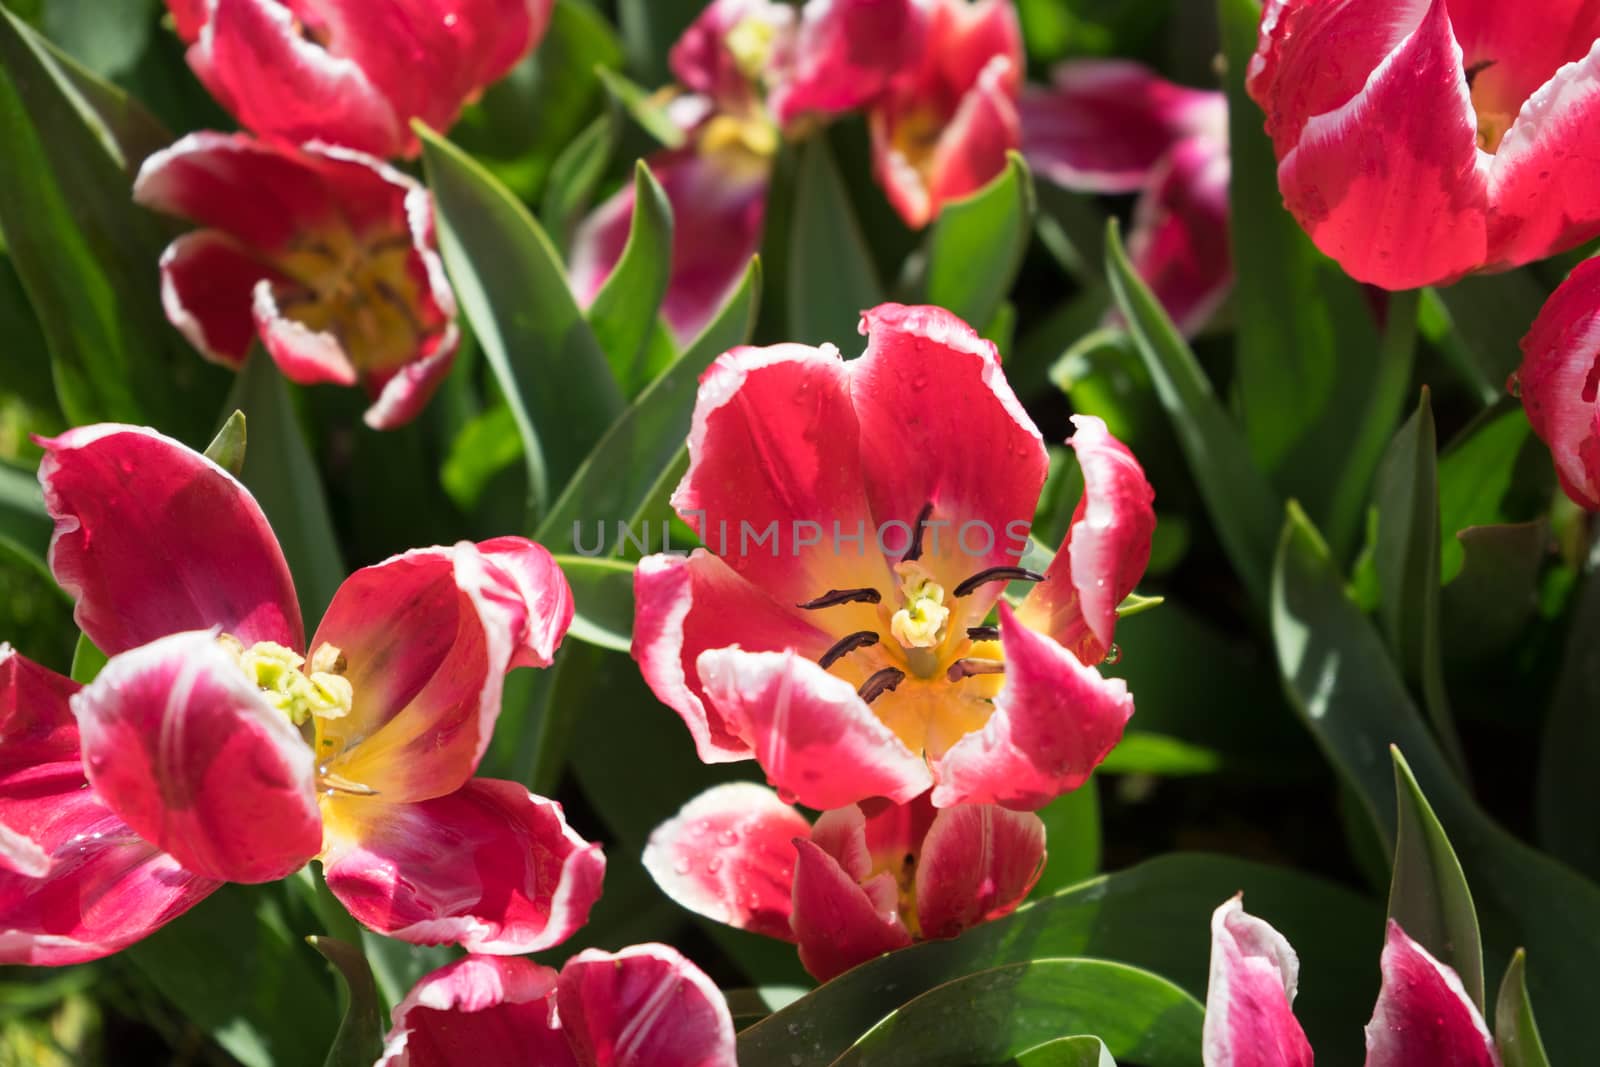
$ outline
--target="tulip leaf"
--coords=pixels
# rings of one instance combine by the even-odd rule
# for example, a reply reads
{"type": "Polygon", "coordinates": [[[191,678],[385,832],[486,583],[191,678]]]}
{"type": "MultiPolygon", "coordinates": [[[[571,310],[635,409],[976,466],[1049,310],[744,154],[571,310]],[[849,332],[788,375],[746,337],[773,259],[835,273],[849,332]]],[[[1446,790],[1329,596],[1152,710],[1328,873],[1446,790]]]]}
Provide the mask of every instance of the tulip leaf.
{"type": "Polygon", "coordinates": [[[74,652],[68,676],[81,685],[86,685],[93,681],[108,660],[107,656],[88,639],[87,635],[80,633],[74,652]]]}
{"type": "Polygon", "coordinates": [[[1458,436],[1440,455],[1438,469],[1440,511],[1441,577],[1449,584],[1463,568],[1463,544],[1456,539],[1459,532],[1469,527],[1528,522],[1542,515],[1547,507],[1551,491],[1555,488],[1553,471],[1546,448],[1535,438],[1521,405],[1508,400],[1483,415],[1458,436]]]}
{"type": "Polygon", "coordinates": [[[437,209],[440,246],[458,298],[475,332],[521,434],[529,479],[531,521],[544,513],[553,494],[561,489],[624,405],[602,349],[574,301],[559,260],[546,235],[525,208],[471,158],[430,130],[419,127],[425,167],[437,209]]]}
{"type": "Polygon", "coordinates": [[[617,7],[618,21],[631,68],[650,84],[657,84],[669,78],[667,59],[669,50],[695,18],[701,14],[705,6],[702,0],[619,0],[617,7]]]}
{"type": "Polygon", "coordinates": [[[1110,1053],[1150,1067],[1189,1067],[1196,1062],[1203,1013],[1202,1004],[1162,977],[1124,964],[1096,959],[1037,959],[995,967],[949,981],[905,1003],[866,1033],[850,1050],[833,1062],[840,1067],[870,1064],[892,1067],[1002,1062],[1054,1037],[1091,1031],[1106,1043],[1110,1053]]]}
{"type": "Polygon", "coordinates": [[[799,150],[788,236],[787,290],[785,302],[789,321],[788,339],[809,344],[833,343],[849,351],[858,332],[861,311],[883,303],[883,288],[841,176],[825,137],[814,137],[799,150]]]}
{"type": "Polygon", "coordinates": [[[927,244],[927,270],[924,286],[924,302],[945,307],[978,329],[992,321],[1019,270],[1031,236],[1035,211],[1033,180],[1021,156],[1013,151],[1008,156],[1006,169],[976,193],[944,206],[930,232],[927,244]]]}
{"type": "MultiPolygon", "coordinates": [[[[1592,555],[1571,613],[1563,655],[1542,736],[1540,760],[1535,782],[1538,838],[1542,845],[1589,877],[1600,881],[1600,836],[1595,833],[1595,813],[1600,810],[1600,774],[1595,773],[1600,754],[1600,670],[1600,572],[1592,555]]],[[[1549,965],[1541,952],[1534,955],[1540,969],[1549,965]]]]}
{"type": "MultiPolygon", "coordinates": [[[[1205,995],[1209,965],[1209,916],[1219,904],[1243,889],[1254,913],[1266,916],[1295,946],[1306,977],[1294,1007],[1313,1045],[1321,1050],[1349,1044],[1369,1015],[1379,981],[1373,958],[1382,921],[1381,909],[1368,899],[1308,875],[1221,856],[1174,852],[1025,905],[1012,915],[973,927],[957,939],[918,944],[861,965],[739,1034],[739,1063],[744,1067],[818,1067],[831,1063],[889,1012],[941,984],[994,967],[1048,957],[1092,956],[1159,973],[1197,999],[1205,995]],[[1339,975],[1341,980],[1309,981],[1312,975],[1339,975]]],[[[1198,1062],[1198,1044],[1192,1043],[1188,1063],[1198,1062]]]]}
{"type": "Polygon", "coordinates": [[[553,163],[544,188],[540,212],[541,221],[556,247],[565,254],[571,233],[588,205],[603,176],[618,139],[617,124],[608,110],[590,123],[561,153],[553,163]]]}
{"type": "Polygon", "coordinates": [[[1465,555],[1460,574],[1441,591],[1442,643],[1452,663],[1471,664],[1499,657],[1516,641],[1524,636],[1539,608],[1539,579],[1550,541],[1548,523],[1543,519],[1528,523],[1469,527],[1460,531],[1453,540],[1465,555]]]}
{"type": "Polygon", "coordinates": [[[46,575],[45,559],[54,524],[46,511],[37,477],[0,461],[0,541],[35,564],[46,575]]]}
{"type": "Polygon", "coordinates": [[[1550,1062],[1544,1049],[1526,985],[1526,952],[1519,948],[1514,954],[1501,983],[1494,1015],[1494,1027],[1496,1043],[1504,1067],[1550,1067],[1550,1062]]]}
{"type": "Polygon", "coordinates": [[[634,206],[628,237],[619,260],[588,308],[587,316],[625,398],[634,399],[654,375],[645,357],[660,305],[668,287],[673,255],[673,212],[667,196],[642,159],[635,165],[634,206]]]}
{"type": "Polygon", "coordinates": [[[576,610],[569,632],[572,638],[603,648],[626,653],[630,650],[633,620],[633,564],[621,560],[557,554],[556,559],[572,588],[576,610]]]}
{"type": "Polygon", "coordinates": [[[1451,844],[1398,747],[1390,747],[1395,769],[1398,821],[1388,912],[1412,938],[1439,960],[1455,970],[1480,1013],[1484,1011],[1485,999],[1481,939],[1471,892],[1451,844]]]}
{"type": "Polygon", "coordinates": [[[64,88],[76,98],[80,113],[97,128],[102,141],[128,175],[135,175],[146,157],[171,143],[173,138],[166,128],[137,100],[114,83],[107,81],[51,42],[25,31],[30,41],[48,51],[50,63],[64,88]]]}
{"type": "Polygon", "coordinates": [[[1016,1055],[1012,1061],[1016,1067],[1116,1067],[1115,1060],[1100,1038],[1090,1035],[1078,1035],[1059,1038],[1034,1047],[1016,1055]]]}
{"type": "Polygon", "coordinates": [[[475,415],[464,424],[452,442],[440,472],[441,483],[452,501],[464,512],[473,512],[483,494],[495,477],[522,457],[522,444],[511,409],[503,402],[497,402],[475,415]]]}
{"type": "Polygon", "coordinates": [[[1171,418],[1190,469],[1218,533],[1241,580],[1259,603],[1265,603],[1280,506],[1272,489],[1261,479],[1238,427],[1225,412],[1202,368],[1160,305],[1129,262],[1115,220],[1108,225],[1107,270],[1115,300],[1153,380],[1160,402],[1171,418]]]}
{"type": "Polygon", "coordinates": [[[1528,270],[1514,270],[1501,273],[1473,275],[1435,291],[1449,314],[1454,334],[1465,347],[1477,370],[1475,381],[1486,394],[1500,394],[1505,390],[1508,378],[1521,363],[1520,342],[1549,296],[1549,291],[1528,270]]]}
{"type": "Polygon", "coordinates": [[[686,134],[672,119],[661,102],[656,97],[618,72],[598,66],[595,71],[607,90],[636,122],[665,148],[674,149],[684,147],[686,134]]]}
{"type": "Polygon", "coordinates": [[[1046,866],[1032,892],[1035,897],[1042,897],[1091,877],[1100,871],[1102,844],[1098,778],[1091,777],[1082,787],[1058,797],[1036,813],[1045,825],[1047,849],[1046,866]]]}
{"type": "Polygon", "coordinates": [[[243,467],[247,444],[246,418],[242,411],[236,410],[226,418],[223,424],[204,451],[206,457],[236,476],[240,475],[243,467]]]}
{"type": "Polygon", "coordinates": [[[342,1020],[324,1062],[324,1067],[368,1067],[382,1057],[383,1049],[383,1028],[381,1010],[372,970],[359,948],[344,941],[329,937],[311,936],[305,940],[330,963],[344,990],[345,1008],[342,1020]]]}
{"type": "Polygon", "coordinates": [[[1507,960],[1515,946],[1525,945],[1538,962],[1531,984],[1544,1014],[1548,1041],[1557,1062],[1583,1062],[1592,1030],[1592,1007],[1586,990],[1594,959],[1600,958],[1600,888],[1511,836],[1481,811],[1449,768],[1385,653],[1381,639],[1349,595],[1327,548],[1303,514],[1291,505],[1278,557],[1273,590],[1272,626],[1282,674],[1295,708],[1346,783],[1356,791],[1376,832],[1391,849],[1398,817],[1391,769],[1383,755],[1390,744],[1399,747],[1454,847],[1472,892],[1485,939],[1484,956],[1491,967],[1507,960]]]}

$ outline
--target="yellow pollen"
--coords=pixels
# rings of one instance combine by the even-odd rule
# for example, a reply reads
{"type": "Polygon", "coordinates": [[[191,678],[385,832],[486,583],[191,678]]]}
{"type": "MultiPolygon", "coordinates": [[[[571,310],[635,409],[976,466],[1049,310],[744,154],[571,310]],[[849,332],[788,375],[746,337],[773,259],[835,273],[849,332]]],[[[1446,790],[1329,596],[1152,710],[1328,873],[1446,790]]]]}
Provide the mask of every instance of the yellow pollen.
{"type": "Polygon", "coordinates": [[[777,36],[777,29],[771,22],[757,16],[743,18],[725,35],[726,46],[742,74],[753,81],[758,80],[765,71],[777,36]]]}
{"type": "Polygon", "coordinates": [[[896,565],[895,570],[900,579],[900,589],[905,605],[893,614],[890,624],[891,633],[902,646],[908,649],[923,649],[935,647],[943,640],[950,609],[944,605],[945,591],[919,563],[903,562],[896,565]]]}
{"type": "Polygon", "coordinates": [[[343,675],[345,663],[341,650],[325,643],[313,652],[309,672],[305,671],[306,659],[287,647],[268,641],[259,642],[247,648],[232,635],[222,634],[218,642],[235,657],[246,677],[262,692],[266,699],[296,726],[302,726],[310,719],[339,719],[349,714],[353,705],[353,687],[343,675]]]}

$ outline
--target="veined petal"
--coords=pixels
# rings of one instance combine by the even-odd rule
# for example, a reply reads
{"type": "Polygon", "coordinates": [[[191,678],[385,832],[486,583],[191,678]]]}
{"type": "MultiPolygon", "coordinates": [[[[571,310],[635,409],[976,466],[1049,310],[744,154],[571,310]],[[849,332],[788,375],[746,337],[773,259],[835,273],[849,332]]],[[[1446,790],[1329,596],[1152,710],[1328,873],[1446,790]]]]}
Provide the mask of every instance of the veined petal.
{"type": "Polygon", "coordinates": [[[697,667],[708,700],[748,743],[771,784],[783,795],[814,809],[838,808],[875,795],[903,803],[925,790],[932,781],[926,764],[874,715],[852,685],[792,652],[747,652],[736,648],[710,649],[699,656],[697,667]]]}
{"type": "Polygon", "coordinates": [[[212,631],[181,632],[112,657],[96,678],[70,701],[80,727],[84,769],[96,794],[143,838],[174,856],[188,872],[204,877],[246,883],[273,881],[295,871],[317,854],[322,843],[322,823],[315,795],[315,770],[311,751],[284,714],[269,704],[212,631]]]}
{"type": "Polygon", "coordinates": [[[75,620],[96,646],[110,656],[174,632],[218,626],[247,645],[262,640],[302,648],[303,628],[292,581],[279,544],[258,504],[242,484],[203,455],[147,428],[101,424],[73,429],[42,443],[46,453],[38,469],[46,506],[56,523],[48,558],[57,582],[76,600],[75,620]]]}
{"type": "Polygon", "coordinates": [[[393,1026],[386,1037],[383,1056],[375,1067],[485,1067],[492,1064],[532,1063],[544,1067],[578,1067],[555,1013],[556,972],[524,958],[479,955],[457,960],[423,977],[392,1012],[393,1026]]]}
{"type": "Polygon", "coordinates": [[[810,111],[832,116],[869,104],[902,72],[920,62],[925,54],[929,26],[927,8],[913,0],[811,0],[802,7],[791,64],[769,97],[769,104],[780,123],[787,124],[810,111]]]}
{"type": "Polygon", "coordinates": [[[1136,203],[1128,244],[1129,259],[1182,333],[1192,337],[1206,325],[1232,289],[1234,279],[1231,249],[1229,190],[1231,166],[1225,145],[1197,135],[1179,142],[1156,169],[1152,184],[1136,203]]]}
{"type": "Polygon", "coordinates": [[[417,944],[459,943],[472,952],[507,955],[538,951],[560,943],[582,926],[601,890],[605,861],[599,845],[586,842],[567,825],[559,804],[534,795],[518,783],[475,778],[454,793],[418,803],[390,804],[381,797],[335,796],[326,803],[330,846],[322,861],[329,888],[362,924],[385,935],[417,944]]]}
{"type": "Polygon", "coordinates": [[[795,859],[793,840],[808,837],[812,829],[804,817],[770,790],[752,783],[738,782],[715,786],[694,798],[673,817],[653,830],[643,855],[643,864],[657,884],[673,901],[695,913],[738,928],[784,940],[793,940],[789,922],[795,859]]]}
{"type": "Polygon", "coordinates": [[[1035,810],[1056,797],[1079,787],[1121,738],[1125,724],[1133,712],[1133,701],[1122,679],[1107,679],[1054,641],[1023,626],[1003,600],[998,606],[1007,674],[993,714],[981,730],[962,737],[934,766],[936,782],[932,799],[937,808],[963,803],[995,803],[1016,809],[1035,810]]]}
{"type": "Polygon", "coordinates": [[[734,1029],[724,996],[700,970],[670,946],[644,943],[611,953],[589,948],[573,957],[562,967],[556,992],[560,1020],[580,1063],[597,1067],[736,1067],[734,1029]]]}
{"type": "Polygon", "coordinates": [[[951,937],[983,921],[1009,914],[1024,900],[1043,870],[1046,844],[1044,823],[1033,813],[1015,812],[993,805],[960,805],[940,810],[923,841],[915,872],[916,898],[921,937],[928,938],[951,937]]]}
{"type": "Polygon", "coordinates": [[[1266,922],[1243,911],[1241,894],[1221,905],[1212,916],[1210,971],[1203,1031],[1203,1057],[1206,1067],[1313,1067],[1313,1053],[1291,1009],[1296,994],[1299,968],[1298,958],[1286,939],[1266,922]]]}
{"type": "Polygon", "coordinates": [[[865,961],[910,944],[912,939],[898,913],[898,888],[892,875],[886,872],[862,885],[849,875],[832,856],[811,841],[799,840],[795,844],[798,855],[795,874],[792,924],[803,966],[820,981],[828,980],[865,961]]]}
{"type": "Polygon", "coordinates": [[[1393,919],[1389,920],[1382,960],[1383,983],[1372,1019],[1365,1028],[1367,1049],[1366,1067],[1500,1067],[1494,1043],[1457,974],[1408,937],[1393,919]]]}
{"type": "Polygon", "coordinates": [[[1587,261],[1578,265],[1545,304],[1522,343],[1523,361],[1516,377],[1527,416],[1534,432],[1549,448],[1562,486],[1574,502],[1591,511],[1600,511],[1600,405],[1597,401],[1597,365],[1600,361],[1600,261],[1587,261]]]}
{"type": "Polygon", "coordinates": [[[166,316],[200,354],[211,361],[236,369],[245,361],[258,334],[250,311],[256,284],[272,284],[286,280],[276,269],[263,263],[229,235],[209,229],[181,235],[166,248],[160,260],[162,305],[166,316]]]}

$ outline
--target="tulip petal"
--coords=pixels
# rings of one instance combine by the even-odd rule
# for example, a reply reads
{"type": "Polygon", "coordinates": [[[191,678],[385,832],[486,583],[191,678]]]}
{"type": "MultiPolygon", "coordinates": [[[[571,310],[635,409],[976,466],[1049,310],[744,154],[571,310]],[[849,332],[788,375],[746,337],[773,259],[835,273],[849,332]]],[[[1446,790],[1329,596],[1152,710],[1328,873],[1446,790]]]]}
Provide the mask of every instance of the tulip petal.
{"type": "Polygon", "coordinates": [[[769,104],[780,123],[788,124],[808,112],[834,116],[866,105],[886,90],[897,75],[920,60],[925,53],[929,20],[926,8],[912,0],[812,0],[802,8],[790,66],[769,96],[769,104]]]}
{"type": "Polygon", "coordinates": [[[696,797],[651,833],[642,862],[661,890],[682,907],[713,920],[778,939],[793,940],[789,924],[795,857],[793,840],[809,836],[811,828],[803,816],[768,789],[752,783],[734,782],[711,788],[696,797]]]}
{"type": "Polygon", "coordinates": [[[826,981],[867,960],[910,944],[912,939],[897,911],[898,891],[893,876],[885,872],[865,885],[859,884],[827,852],[811,841],[797,840],[792,924],[803,966],[820,981],[826,981]]]}
{"type": "Polygon", "coordinates": [[[631,653],[655,695],[681,716],[692,734],[700,760],[709,763],[738,761],[753,756],[749,744],[738,734],[738,723],[726,721],[717,706],[707,703],[695,663],[705,650],[738,645],[757,652],[794,648],[811,657],[822,655],[833,639],[732,571],[722,560],[698,548],[689,557],[659,553],[641,560],[634,574],[635,620],[631,653]]]}
{"type": "Polygon", "coordinates": [[[84,767],[93,790],[143,838],[173,855],[186,870],[204,877],[247,883],[272,881],[292,873],[317,854],[322,844],[322,824],[315,793],[315,770],[311,751],[284,714],[271,706],[210,630],[175,634],[111,658],[94,681],[71,699],[80,728],[84,767]]]}
{"type": "Polygon", "coordinates": [[[1516,378],[1532,430],[1549,447],[1561,485],[1572,500],[1589,511],[1600,511],[1600,407],[1596,402],[1596,365],[1600,360],[1600,261],[1587,261],[1578,265],[1545,304],[1522,343],[1523,361],[1516,378]]]}
{"type": "Polygon", "coordinates": [[[1198,136],[1181,141],[1155,171],[1154,182],[1136,204],[1128,245],[1129,260],[1184,335],[1194,336],[1206,325],[1231,291],[1234,279],[1231,248],[1229,190],[1231,167],[1225,145],[1198,136]]]}
{"type": "Polygon", "coordinates": [[[549,667],[571,624],[575,608],[570,586],[552,554],[542,545],[519,536],[503,536],[479,543],[478,551],[511,582],[525,608],[525,625],[517,636],[510,667],[549,667]]]}
{"type": "Polygon", "coordinates": [[[83,782],[78,732],[67,701],[79,688],[78,684],[17,654],[9,644],[0,643],[0,868],[36,879],[47,875],[53,863],[44,842],[58,816],[59,796],[83,782]],[[38,787],[36,782],[59,783],[38,787]]]}
{"type": "Polygon", "coordinates": [[[329,848],[323,859],[328,887],[361,923],[383,934],[417,944],[459,943],[472,952],[504,955],[534,952],[560,943],[582,926],[601,890],[605,861],[599,845],[586,842],[566,824],[560,805],[533,794],[517,783],[475,778],[452,794],[418,803],[396,804],[377,798],[339,796],[329,803],[329,848]]]}
{"type": "Polygon", "coordinates": [[[926,789],[932,780],[927,765],[872,713],[851,684],[792,652],[746,652],[738,648],[711,649],[701,654],[696,665],[707,697],[726,721],[737,725],[738,734],[747,740],[769,781],[784,797],[818,810],[840,807],[876,795],[903,803],[926,789]]]}
{"type": "Polygon", "coordinates": [[[314,329],[282,312],[277,291],[272,283],[263,280],[253,289],[251,307],[254,324],[264,347],[286,379],[302,385],[331,384],[350,386],[357,382],[359,374],[339,337],[333,331],[314,329]]]}
{"type": "MultiPolygon", "coordinates": [[[[926,222],[936,216],[945,203],[974,194],[1004,171],[1008,153],[1022,145],[1022,126],[1016,103],[1016,68],[1011,58],[996,55],[982,70],[971,88],[963,97],[935,147],[927,183],[930,202],[926,222]]],[[[908,226],[920,224],[908,218],[908,226]]]]}
{"type": "Polygon", "coordinates": [[[1562,66],[1583,59],[1600,34],[1600,10],[1586,0],[1548,0],[1540,5],[1537,18],[1529,18],[1526,10],[1494,0],[1450,0],[1450,16],[1455,35],[1462,47],[1467,68],[1477,67],[1472,84],[1475,99],[1514,104],[1530,97],[1562,66]]]}
{"type": "Polygon", "coordinates": [[[1372,1019],[1365,1028],[1367,1051],[1366,1067],[1499,1067],[1493,1039],[1455,972],[1437,960],[1404,933],[1398,923],[1390,919],[1381,961],[1383,981],[1372,1019]]]}
{"type": "Polygon", "coordinates": [[[1451,280],[1485,262],[1489,157],[1477,148],[1477,120],[1462,72],[1462,51],[1453,37],[1445,0],[1434,0],[1422,22],[1372,73],[1361,93],[1336,110],[1309,118],[1293,148],[1280,160],[1279,183],[1287,207],[1321,249],[1358,280],[1396,290],[1451,280]]]}
{"type": "Polygon", "coordinates": [[[198,36],[207,18],[207,0],[166,0],[167,7],[172,15],[176,31],[180,39],[186,43],[192,43],[198,36]]]}
{"type": "Polygon", "coordinates": [[[778,58],[787,52],[787,43],[795,20],[795,9],[788,4],[771,0],[712,0],[685,30],[669,51],[668,64],[675,78],[687,88],[710,98],[723,113],[738,113],[756,105],[753,76],[730,46],[730,37],[744,25],[760,31],[753,39],[766,38],[767,56],[753,55],[745,59],[765,59],[765,68],[779,67],[778,58]]]}
{"type": "Polygon", "coordinates": [[[903,804],[894,804],[880,797],[824,812],[812,827],[811,840],[833,858],[845,872],[858,882],[867,882],[874,871],[903,871],[908,857],[914,860],[920,854],[926,837],[937,815],[926,792],[903,804]]]}
{"type": "Polygon", "coordinates": [[[923,841],[916,869],[916,901],[922,938],[952,937],[977,924],[1010,913],[1023,901],[1043,871],[1046,844],[1044,823],[1033,813],[1014,812],[992,805],[960,805],[939,811],[923,841]]]}
{"type": "Polygon", "coordinates": [[[218,231],[197,231],[180,236],[167,247],[160,260],[162,305],[167,318],[206,359],[236,369],[242,365],[257,337],[250,308],[257,283],[270,284],[285,280],[276,269],[261,262],[234,239],[218,231]]]}
{"type": "Polygon", "coordinates": [[[470,956],[451,963],[423,977],[392,1012],[394,1025],[386,1037],[382,1058],[375,1067],[484,1067],[491,1064],[535,1063],[541,1067],[578,1067],[554,1012],[557,972],[520,957],[470,956]]]}
{"type": "Polygon", "coordinates": [[[1023,626],[1004,600],[998,606],[1007,675],[993,714],[981,730],[965,735],[935,765],[934,805],[942,808],[961,803],[997,803],[1014,809],[1035,810],[1056,797],[1079,787],[1121,738],[1125,724],[1133,713],[1133,701],[1122,679],[1107,679],[1054,641],[1023,626]]]}
{"type": "Polygon", "coordinates": [[[460,339],[459,331],[454,323],[450,321],[439,335],[425,342],[423,354],[414,361],[406,364],[383,382],[372,404],[363,415],[363,421],[374,430],[389,430],[408,423],[419,414],[448,376],[453,365],[460,339]]]}
{"type": "Polygon", "coordinates": [[[1299,966],[1297,956],[1287,940],[1266,922],[1243,911],[1241,894],[1218,907],[1212,916],[1210,972],[1203,1030],[1203,1057],[1206,1067],[1312,1067],[1314,1055],[1291,1009],[1297,989],[1299,966]]]}
{"type": "Polygon", "coordinates": [[[647,944],[628,947],[614,954],[588,948],[563,965],[556,994],[561,1024],[580,1062],[598,1067],[736,1067],[734,1031],[731,1016],[720,990],[695,966],[666,944],[647,944]]]}
{"type": "Polygon", "coordinates": [[[260,507],[241,483],[204,456],[147,428],[102,424],[70,430],[41,444],[47,450],[38,470],[46,506],[56,525],[48,556],[55,579],[76,600],[75,621],[97,647],[111,656],[176,631],[219,626],[246,644],[266,640],[294,648],[302,647],[303,631],[293,584],[281,550],[260,507]]]}

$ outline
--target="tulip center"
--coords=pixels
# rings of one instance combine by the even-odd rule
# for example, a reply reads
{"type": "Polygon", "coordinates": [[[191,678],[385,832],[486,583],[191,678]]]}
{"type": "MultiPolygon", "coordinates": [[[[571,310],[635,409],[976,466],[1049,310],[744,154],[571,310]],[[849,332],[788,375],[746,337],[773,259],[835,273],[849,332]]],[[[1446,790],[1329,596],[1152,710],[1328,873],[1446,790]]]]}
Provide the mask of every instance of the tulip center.
{"type": "Polygon", "coordinates": [[[1494,76],[1480,77],[1496,65],[1495,60],[1485,60],[1467,65],[1465,75],[1477,123],[1477,142],[1480,149],[1491,154],[1497,151],[1506,133],[1515,120],[1521,101],[1509,100],[1503,86],[1494,76]]]}
{"type": "Polygon", "coordinates": [[[324,642],[313,654],[308,668],[305,658],[286,647],[269,641],[258,642],[247,648],[232,635],[222,634],[218,640],[236,659],[247,678],[259,689],[270,704],[281,712],[298,728],[309,721],[339,719],[349,714],[353,705],[353,688],[343,674],[345,667],[344,657],[338,648],[324,642]]]}
{"type": "Polygon", "coordinates": [[[907,650],[932,648],[943,642],[951,610],[944,603],[946,595],[944,588],[935,582],[927,570],[915,561],[897,563],[895,569],[900,581],[900,591],[905,605],[893,614],[890,626],[892,635],[907,650]]]}
{"type": "Polygon", "coordinates": [[[766,72],[777,37],[777,28],[772,22],[753,14],[742,19],[725,34],[725,44],[741,73],[748,79],[755,82],[766,72]]]}
{"type": "Polygon", "coordinates": [[[332,334],[359,371],[382,371],[403,365],[413,357],[419,337],[428,331],[415,311],[421,303],[421,288],[411,271],[412,241],[407,233],[391,233],[366,241],[345,230],[334,229],[317,233],[316,239],[299,242],[278,264],[294,281],[277,287],[275,294],[280,312],[312,330],[332,334]]]}

